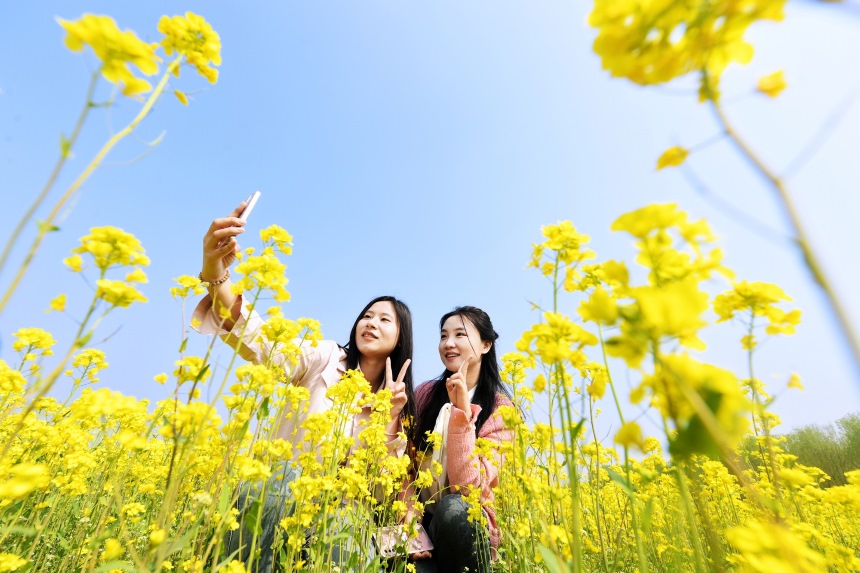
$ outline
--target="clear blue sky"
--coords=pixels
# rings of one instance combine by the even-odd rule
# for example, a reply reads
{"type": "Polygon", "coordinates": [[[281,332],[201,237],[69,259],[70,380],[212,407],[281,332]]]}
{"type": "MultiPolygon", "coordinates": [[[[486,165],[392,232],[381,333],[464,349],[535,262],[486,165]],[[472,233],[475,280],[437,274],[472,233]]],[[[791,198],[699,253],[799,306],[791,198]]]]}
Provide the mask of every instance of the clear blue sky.
{"type": "MultiPolygon", "coordinates": [[[[168,391],[151,380],[156,373],[172,371],[183,328],[180,305],[168,295],[172,277],[199,272],[202,235],[213,218],[225,215],[254,188],[263,192],[242,245],[257,245],[256,231],[276,222],[294,234],[295,254],[287,260],[292,296],[285,314],[321,319],[324,335],[344,343],[355,315],[371,297],[388,292],[406,300],[415,315],[415,380],[427,380],[442,371],[436,348],[438,318],[457,304],[474,304],[488,311],[500,333],[499,354],[512,350],[521,333],[539,318],[527,301],[551,303],[549,285],[525,265],[542,226],[567,219],[591,238],[599,259],[633,259],[631,241],[608,228],[618,215],[653,202],[677,202],[695,218],[709,218],[739,278],[779,283],[805,313],[797,336],[770,340],[757,354],[757,375],[781,395],[774,407],[788,427],[828,422],[860,409],[860,380],[824,300],[785,237],[788,230],[770,193],[726,142],[692,155],[688,163],[714,193],[774,231],[764,237],[692,188],[678,170],[654,171],[655,159],[671,144],[693,146],[718,132],[708,108],[697,104],[689,81],[648,89],[608,77],[590,47],[595,33],[586,25],[588,2],[411,2],[119,2],[67,0],[11,3],[0,20],[0,189],[7,214],[3,241],[47,178],[58,153],[60,132],[68,133],[81,106],[94,56],[66,51],[56,17],[74,19],[87,12],[108,14],[144,39],[158,41],[157,18],[190,10],[203,15],[222,36],[223,62],[219,83],[210,87],[187,69],[173,86],[192,94],[188,108],[166,96],[132,139],[119,146],[85,186],[57,232],[49,236],[13,302],[0,319],[3,358],[12,363],[11,333],[24,325],[50,329],[66,348],[75,324],[70,316],[42,313],[52,296],[67,292],[72,316],[80,317],[90,288],[60,263],[90,226],[115,225],[138,236],[151,258],[146,304],[114,312],[99,329],[110,364],[101,384],[138,397],[163,398],[168,391]],[[792,371],[802,376],[806,392],[782,392],[792,371]],[[163,142],[139,161],[134,160],[163,131],[163,142]]],[[[732,66],[722,80],[727,109],[742,133],[778,171],[791,162],[847,97],[854,103],[803,169],[787,182],[835,286],[857,323],[860,264],[853,247],[860,179],[859,20],[855,8],[792,1],[785,22],[756,24],[749,35],[757,54],[750,66],[732,66]],[[759,76],[784,68],[789,87],[777,101],[751,93],[759,76]]],[[[52,198],[73,180],[110,132],[138,106],[122,100],[109,114],[95,109],[52,198]]],[[[740,325],[721,325],[705,335],[710,347],[703,357],[746,377],[740,325]]],[[[202,352],[206,339],[193,333],[188,350],[202,352]]],[[[17,248],[11,269],[21,261],[27,239],[17,248]]],[[[0,278],[3,287],[12,278],[8,268],[0,278]]],[[[573,298],[564,310],[575,314],[573,298]]]]}

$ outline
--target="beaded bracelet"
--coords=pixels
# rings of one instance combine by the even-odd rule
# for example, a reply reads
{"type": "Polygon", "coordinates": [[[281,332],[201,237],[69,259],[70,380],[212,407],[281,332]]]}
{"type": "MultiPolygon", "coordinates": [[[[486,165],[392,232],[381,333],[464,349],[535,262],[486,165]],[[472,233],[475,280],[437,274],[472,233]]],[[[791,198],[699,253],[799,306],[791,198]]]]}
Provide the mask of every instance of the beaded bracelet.
{"type": "Polygon", "coordinates": [[[226,271],[225,275],[221,278],[215,281],[205,281],[202,276],[202,271],[199,273],[198,278],[203,286],[207,288],[217,286],[222,284],[228,280],[230,276],[230,272],[229,267],[226,271]]]}

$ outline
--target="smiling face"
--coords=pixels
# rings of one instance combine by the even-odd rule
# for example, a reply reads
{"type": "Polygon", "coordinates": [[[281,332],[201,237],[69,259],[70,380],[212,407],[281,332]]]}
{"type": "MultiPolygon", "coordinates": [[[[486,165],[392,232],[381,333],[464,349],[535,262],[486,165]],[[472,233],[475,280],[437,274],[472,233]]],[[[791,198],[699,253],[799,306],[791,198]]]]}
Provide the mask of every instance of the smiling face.
{"type": "Polygon", "coordinates": [[[390,301],[379,301],[370,306],[358,321],[356,325],[355,336],[356,346],[362,356],[385,357],[389,356],[397,344],[399,335],[399,326],[394,306],[390,301]]]}
{"type": "Polygon", "coordinates": [[[443,323],[440,334],[439,351],[440,357],[446,369],[452,372],[457,372],[464,361],[472,356],[473,360],[469,367],[470,379],[473,372],[476,374],[480,371],[481,357],[489,351],[491,343],[487,341],[482,341],[478,331],[469,319],[459,315],[452,315],[443,323]]]}

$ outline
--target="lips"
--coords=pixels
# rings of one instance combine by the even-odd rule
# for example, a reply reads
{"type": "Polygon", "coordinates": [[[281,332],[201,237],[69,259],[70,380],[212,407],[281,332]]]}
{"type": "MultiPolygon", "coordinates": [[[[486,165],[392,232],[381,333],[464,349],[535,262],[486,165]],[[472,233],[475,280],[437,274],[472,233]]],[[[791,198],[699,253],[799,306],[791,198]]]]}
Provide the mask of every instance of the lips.
{"type": "Polygon", "coordinates": [[[362,333],[361,337],[365,339],[369,339],[376,340],[379,338],[375,334],[369,331],[366,331],[362,333]]]}

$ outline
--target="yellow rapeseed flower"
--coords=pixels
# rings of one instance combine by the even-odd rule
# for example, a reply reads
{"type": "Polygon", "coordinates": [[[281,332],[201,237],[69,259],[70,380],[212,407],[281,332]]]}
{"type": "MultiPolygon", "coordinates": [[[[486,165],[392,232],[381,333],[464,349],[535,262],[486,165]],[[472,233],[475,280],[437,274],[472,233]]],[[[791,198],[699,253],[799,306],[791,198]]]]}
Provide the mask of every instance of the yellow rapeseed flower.
{"type": "Polygon", "coordinates": [[[743,39],[748,26],[761,19],[782,20],[785,0],[718,0],[711,2],[676,2],[645,0],[596,0],[587,22],[598,31],[593,44],[594,52],[600,56],[603,67],[616,77],[623,77],[642,85],[664,83],[692,72],[700,72],[700,99],[714,99],[718,97],[718,85],[721,74],[730,63],[748,63],[753,55],[753,47],[743,39]]]}
{"type": "Polygon", "coordinates": [[[173,279],[180,287],[172,287],[170,290],[171,296],[183,298],[187,297],[191,294],[198,296],[202,295],[206,293],[206,289],[202,286],[199,278],[188,275],[182,275],[173,279]]]}
{"type": "Polygon", "coordinates": [[[161,544],[165,540],[166,536],[166,531],[161,528],[157,528],[152,530],[149,536],[149,541],[152,546],[157,546],[161,544]]]}
{"type": "Polygon", "coordinates": [[[260,231],[260,236],[263,242],[267,243],[271,241],[279,251],[286,255],[292,255],[292,236],[284,229],[275,224],[260,231]]]}
{"type": "Polygon", "coordinates": [[[792,388],[800,390],[803,390],[804,388],[802,384],[801,379],[799,375],[795,373],[790,376],[787,386],[788,388],[792,388]]]}
{"type": "Polygon", "coordinates": [[[86,14],[76,21],[57,20],[67,33],[65,40],[66,46],[73,51],[81,51],[85,44],[90,46],[101,61],[101,73],[109,82],[122,84],[122,94],[129,96],[148,91],[152,88],[149,82],[135,76],[128,66],[133,65],[146,75],[155,74],[158,70],[159,57],[155,55],[156,44],[148,44],[142,41],[130,30],[120,31],[113,19],[108,16],[100,15],[86,14]]]}
{"type": "Polygon", "coordinates": [[[29,353],[35,350],[42,350],[41,354],[45,356],[49,356],[53,354],[51,347],[55,345],[56,341],[49,332],[39,328],[21,328],[12,335],[17,339],[13,343],[13,349],[18,352],[25,350],[29,353]]]}
{"type": "Polygon", "coordinates": [[[133,287],[122,281],[106,279],[101,279],[97,281],[97,287],[96,296],[112,306],[126,308],[135,302],[147,302],[148,299],[133,287]]]}
{"type": "Polygon", "coordinates": [[[767,95],[772,98],[777,98],[780,94],[787,86],[784,76],[783,70],[780,70],[771,74],[761,77],[758,82],[757,87],[758,91],[767,95]]]}
{"type": "Polygon", "coordinates": [[[592,321],[604,325],[612,325],[618,318],[618,308],[616,300],[603,288],[599,287],[593,291],[588,300],[582,301],[578,310],[580,315],[584,321],[592,321]]]}
{"type": "Polygon", "coordinates": [[[125,275],[125,281],[130,283],[134,282],[139,283],[147,283],[148,281],[147,276],[143,270],[139,268],[136,268],[130,272],[125,275]]]}
{"type": "MultiPolygon", "coordinates": [[[[184,16],[162,16],[158,25],[158,30],[165,35],[161,43],[167,55],[171,55],[175,52],[185,57],[186,61],[195,67],[200,75],[204,77],[211,83],[216,83],[218,76],[218,71],[209,64],[217,66],[221,64],[221,44],[219,36],[204,18],[191,12],[186,12],[184,16]]],[[[178,66],[174,71],[175,76],[180,75],[178,66]]]]}
{"type": "Polygon", "coordinates": [[[79,255],[74,255],[63,259],[63,262],[68,268],[74,272],[82,272],[83,268],[83,258],[79,255]]]}
{"type": "Polygon", "coordinates": [[[211,374],[211,370],[201,357],[193,356],[188,356],[174,362],[177,368],[173,373],[173,376],[177,377],[179,384],[196,381],[201,382],[205,382],[211,374]]]}
{"type": "Polygon", "coordinates": [[[729,528],[726,532],[726,538],[740,553],[741,571],[753,573],[813,573],[827,570],[825,557],[813,549],[807,541],[786,526],[781,524],[766,522],[750,521],[743,525],[729,528]]]}
{"type": "Polygon", "coordinates": [[[614,437],[614,442],[626,448],[635,447],[641,451],[644,449],[644,437],[641,428],[637,422],[634,421],[624,422],[614,437]]]}
{"type": "Polygon", "coordinates": [[[0,360],[0,393],[5,394],[15,394],[21,392],[26,384],[26,380],[19,370],[10,368],[4,360],[0,360]]]}
{"type": "Polygon", "coordinates": [[[46,310],[46,312],[57,311],[61,312],[65,310],[67,300],[67,296],[65,294],[61,294],[51,300],[49,305],[49,309],[46,310]]]}
{"type": "Polygon", "coordinates": [[[660,170],[664,168],[678,166],[684,163],[689,154],[689,150],[679,146],[673,146],[662,153],[658,159],[656,169],[660,170]]]}
{"type": "MultiPolygon", "coordinates": [[[[90,228],[90,234],[81,238],[81,245],[72,250],[73,253],[87,253],[93,256],[96,266],[104,271],[115,266],[147,266],[151,263],[137,237],[116,227],[107,226],[90,228]]],[[[65,263],[75,269],[74,265],[70,265],[67,258],[65,263]]]]}
{"type": "Polygon", "coordinates": [[[0,552],[0,572],[11,572],[19,569],[28,563],[28,561],[14,554],[6,552],[0,552]]]}
{"type": "Polygon", "coordinates": [[[19,463],[8,469],[8,477],[4,480],[0,482],[0,499],[15,500],[24,498],[31,492],[36,489],[44,489],[50,484],[50,473],[47,467],[39,464],[19,463]]]}

